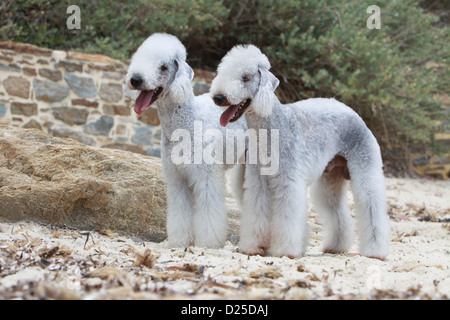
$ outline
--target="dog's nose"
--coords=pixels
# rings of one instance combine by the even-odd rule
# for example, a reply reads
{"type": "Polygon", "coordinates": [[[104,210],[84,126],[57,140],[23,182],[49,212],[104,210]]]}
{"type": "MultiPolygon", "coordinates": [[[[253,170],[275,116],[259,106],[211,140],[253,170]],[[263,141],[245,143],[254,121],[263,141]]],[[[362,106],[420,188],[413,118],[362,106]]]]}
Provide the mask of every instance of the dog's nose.
{"type": "Polygon", "coordinates": [[[143,82],[142,78],[138,76],[133,76],[130,80],[131,85],[135,88],[137,89],[143,82]]]}
{"type": "Polygon", "coordinates": [[[214,96],[213,99],[215,103],[216,104],[220,106],[226,101],[226,97],[225,96],[221,94],[218,94],[214,96]]]}

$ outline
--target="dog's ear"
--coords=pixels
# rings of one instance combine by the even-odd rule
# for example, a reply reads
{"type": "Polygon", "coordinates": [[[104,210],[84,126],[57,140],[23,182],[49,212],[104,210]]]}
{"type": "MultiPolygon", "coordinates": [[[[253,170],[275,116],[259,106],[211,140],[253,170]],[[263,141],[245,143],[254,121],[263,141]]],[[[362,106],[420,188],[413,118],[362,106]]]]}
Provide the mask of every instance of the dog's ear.
{"type": "Polygon", "coordinates": [[[191,82],[194,76],[194,72],[192,68],[183,60],[174,60],[175,64],[179,67],[178,68],[176,75],[176,78],[187,76],[191,82]]]}
{"type": "Polygon", "coordinates": [[[273,99],[275,98],[274,92],[279,85],[279,81],[271,72],[264,68],[259,68],[260,78],[260,85],[258,91],[255,96],[252,103],[254,107],[254,111],[263,117],[267,117],[271,114],[272,110],[273,99]]]}
{"type": "Polygon", "coordinates": [[[178,68],[175,77],[172,83],[170,92],[172,100],[176,103],[182,103],[186,101],[192,93],[192,86],[191,82],[194,76],[194,72],[190,66],[183,60],[178,59],[173,61],[178,68]]]}
{"type": "Polygon", "coordinates": [[[267,89],[272,91],[273,92],[275,91],[278,86],[280,82],[271,72],[265,69],[261,68],[260,67],[259,71],[261,75],[260,86],[260,90],[261,88],[262,87],[267,86],[267,89]]]}

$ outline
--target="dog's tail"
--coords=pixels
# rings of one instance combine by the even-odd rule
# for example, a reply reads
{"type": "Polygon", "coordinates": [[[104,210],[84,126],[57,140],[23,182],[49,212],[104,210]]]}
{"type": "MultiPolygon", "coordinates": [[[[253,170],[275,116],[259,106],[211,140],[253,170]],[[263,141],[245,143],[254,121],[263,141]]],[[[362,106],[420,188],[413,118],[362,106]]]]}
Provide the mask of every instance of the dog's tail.
{"type": "Polygon", "coordinates": [[[351,179],[350,184],[353,192],[355,207],[357,215],[358,229],[360,240],[361,253],[366,256],[384,259],[388,253],[388,245],[390,236],[389,221],[386,205],[386,192],[385,179],[383,173],[380,149],[373,134],[367,134],[365,139],[362,139],[360,143],[356,145],[354,152],[348,159],[348,167],[351,179]]]}

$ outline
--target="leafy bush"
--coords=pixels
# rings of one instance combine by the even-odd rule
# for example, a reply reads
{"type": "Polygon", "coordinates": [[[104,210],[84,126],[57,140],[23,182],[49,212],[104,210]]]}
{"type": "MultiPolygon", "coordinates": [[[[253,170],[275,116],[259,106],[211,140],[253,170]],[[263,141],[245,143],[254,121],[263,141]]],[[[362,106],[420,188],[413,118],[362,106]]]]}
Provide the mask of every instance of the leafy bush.
{"type": "Polygon", "coordinates": [[[69,3],[81,7],[82,30],[67,30],[66,25],[68,3],[61,1],[23,0],[4,0],[0,6],[0,39],[27,42],[50,48],[100,53],[127,60],[141,42],[153,32],[167,32],[177,35],[187,47],[190,64],[196,67],[214,70],[223,55],[236,43],[255,43],[269,56],[275,74],[282,80],[277,93],[282,101],[289,102],[310,97],[334,97],[352,107],[362,116],[379,140],[385,158],[397,158],[406,154],[411,150],[423,148],[432,144],[432,134],[436,128],[435,120],[443,116],[433,94],[448,92],[449,84],[448,56],[450,51],[449,29],[441,17],[449,17],[444,1],[428,1],[404,0],[400,1],[380,0],[375,3],[381,8],[381,29],[368,29],[366,8],[374,1],[304,0],[245,0],[241,1],[223,0],[163,0],[119,2],[110,0],[89,2],[74,0],[69,3]],[[421,8],[419,4],[440,13],[441,18],[421,8]]]}

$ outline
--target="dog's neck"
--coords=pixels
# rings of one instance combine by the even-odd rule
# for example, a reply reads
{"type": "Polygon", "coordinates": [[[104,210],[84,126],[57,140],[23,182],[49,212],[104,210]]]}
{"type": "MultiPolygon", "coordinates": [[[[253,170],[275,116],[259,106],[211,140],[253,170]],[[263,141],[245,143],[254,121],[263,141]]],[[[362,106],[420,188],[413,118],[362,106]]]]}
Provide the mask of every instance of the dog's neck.
{"type": "Polygon", "coordinates": [[[255,112],[252,109],[245,113],[247,124],[249,128],[258,129],[265,129],[278,128],[280,122],[279,118],[283,116],[282,107],[281,102],[277,99],[273,99],[272,111],[269,116],[264,117],[255,112]]]}
{"type": "Polygon", "coordinates": [[[192,94],[182,103],[175,103],[170,96],[170,94],[168,94],[158,100],[157,105],[158,116],[160,120],[162,130],[166,136],[170,137],[175,130],[180,129],[187,129],[188,126],[193,124],[195,117],[194,99],[194,95],[192,94]]]}

